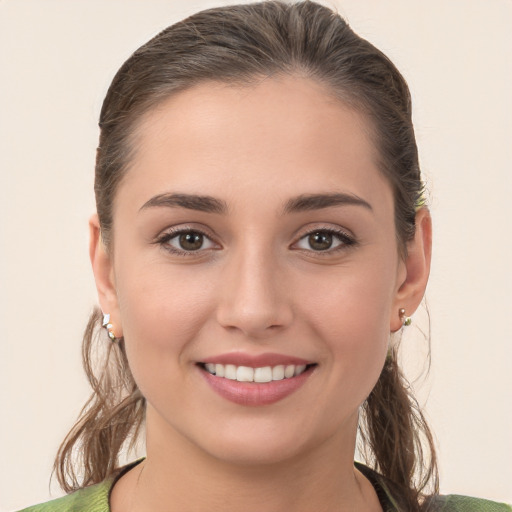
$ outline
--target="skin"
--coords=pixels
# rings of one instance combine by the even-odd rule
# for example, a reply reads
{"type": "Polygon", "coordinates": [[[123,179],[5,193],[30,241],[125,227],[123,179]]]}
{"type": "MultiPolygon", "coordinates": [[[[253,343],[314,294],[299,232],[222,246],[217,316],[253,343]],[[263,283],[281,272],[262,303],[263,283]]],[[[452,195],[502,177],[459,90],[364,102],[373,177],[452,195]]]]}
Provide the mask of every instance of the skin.
{"type": "Polygon", "coordinates": [[[135,380],[147,400],[147,459],[118,482],[111,496],[112,511],[208,510],[281,511],[382,510],[372,487],[353,465],[358,409],[376,383],[385,360],[391,333],[400,329],[399,308],[412,315],[422,299],[429,273],[431,237],[430,217],[426,208],[418,211],[416,236],[408,245],[408,259],[402,260],[396,241],[391,187],[376,165],[377,158],[364,118],[332,97],[322,85],[308,79],[289,76],[264,80],[243,88],[208,82],[177,94],[144,116],[136,132],[134,159],[114,198],[113,246],[107,251],[101,242],[97,217],[91,219],[91,256],[102,310],[110,313],[115,335],[125,337],[127,354],[135,380]],[[233,403],[215,393],[206,383],[197,364],[209,357],[236,351],[252,354],[271,352],[304,358],[317,364],[305,384],[292,394],[272,405],[249,407],[233,403]],[[143,205],[158,195],[173,193],[212,196],[227,205],[223,214],[178,207],[143,205]],[[343,204],[285,213],[285,206],[297,196],[337,192],[362,199],[369,205],[343,204]],[[178,237],[162,243],[162,235],[178,227],[207,234],[202,249],[178,256],[167,249],[180,247],[178,237]],[[333,235],[333,247],[325,251],[314,250],[307,235],[312,231],[336,230],[347,235],[333,235]]]}

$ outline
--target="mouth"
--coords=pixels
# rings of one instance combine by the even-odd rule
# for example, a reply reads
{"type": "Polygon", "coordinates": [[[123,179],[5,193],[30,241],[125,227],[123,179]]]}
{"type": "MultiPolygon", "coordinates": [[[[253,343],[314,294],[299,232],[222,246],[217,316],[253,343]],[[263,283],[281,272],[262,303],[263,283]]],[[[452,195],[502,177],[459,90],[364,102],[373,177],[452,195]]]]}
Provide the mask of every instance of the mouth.
{"type": "Polygon", "coordinates": [[[318,364],[292,358],[282,361],[283,357],[265,356],[240,361],[243,357],[227,355],[205,362],[200,362],[196,364],[202,376],[211,389],[223,398],[238,405],[251,406],[264,406],[276,403],[297,392],[310,378],[318,364]],[[234,358],[243,364],[235,364],[234,358]]]}
{"type": "Polygon", "coordinates": [[[211,375],[216,377],[240,382],[251,383],[269,383],[275,381],[281,381],[285,379],[291,379],[299,376],[315,367],[316,363],[308,364],[293,364],[257,367],[245,366],[239,366],[232,364],[208,363],[198,363],[198,366],[211,375]]]}

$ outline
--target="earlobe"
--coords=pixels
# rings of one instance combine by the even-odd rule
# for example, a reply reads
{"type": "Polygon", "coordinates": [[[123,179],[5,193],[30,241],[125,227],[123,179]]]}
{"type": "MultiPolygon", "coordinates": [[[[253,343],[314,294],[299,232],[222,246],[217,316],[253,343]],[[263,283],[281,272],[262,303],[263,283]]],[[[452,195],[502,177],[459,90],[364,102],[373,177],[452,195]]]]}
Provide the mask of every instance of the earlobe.
{"type": "Polygon", "coordinates": [[[99,220],[97,213],[90,217],[89,224],[90,235],[89,250],[90,258],[94,275],[100,306],[103,312],[110,314],[116,326],[116,336],[120,337],[119,326],[118,304],[111,257],[102,240],[99,220]]]}
{"type": "Polygon", "coordinates": [[[405,266],[405,278],[399,282],[391,315],[390,324],[390,331],[395,332],[399,330],[404,323],[404,318],[410,317],[418,307],[424,295],[428,280],[430,271],[432,242],[432,229],[430,211],[425,207],[419,210],[416,215],[416,230],[414,238],[407,245],[407,255],[404,262],[405,266]]]}

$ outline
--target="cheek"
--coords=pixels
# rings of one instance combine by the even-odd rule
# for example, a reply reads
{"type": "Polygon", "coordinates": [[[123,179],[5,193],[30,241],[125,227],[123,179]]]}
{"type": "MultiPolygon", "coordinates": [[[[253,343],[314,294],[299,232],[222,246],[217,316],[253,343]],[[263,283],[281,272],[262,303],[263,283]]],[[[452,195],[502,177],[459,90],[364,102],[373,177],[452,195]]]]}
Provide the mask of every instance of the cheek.
{"type": "Polygon", "coordinates": [[[200,278],[196,275],[187,277],[187,271],[181,269],[179,273],[173,270],[171,266],[148,264],[137,267],[127,264],[120,264],[118,271],[118,281],[120,285],[117,289],[117,293],[128,359],[136,381],[142,385],[148,374],[159,375],[158,368],[162,368],[164,374],[170,371],[177,375],[181,370],[180,365],[182,361],[188,360],[186,356],[204,322],[208,318],[211,305],[208,291],[205,286],[199,286],[200,278]]]}
{"type": "Polygon", "coordinates": [[[309,319],[309,328],[314,330],[314,337],[323,341],[325,352],[325,364],[331,366],[331,386],[336,387],[343,387],[342,397],[351,401],[353,397],[358,405],[367,397],[379,377],[387,352],[389,340],[389,318],[395,281],[389,277],[389,267],[378,265],[345,274],[340,272],[339,278],[325,279],[324,287],[318,281],[315,286],[305,286],[301,292],[304,316],[309,319]]]}
{"type": "Polygon", "coordinates": [[[385,268],[361,269],[352,269],[347,272],[341,271],[337,274],[324,276],[321,280],[317,279],[312,284],[304,283],[296,294],[302,296],[303,314],[312,318],[312,323],[320,328],[328,339],[339,339],[351,344],[359,344],[365,339],[371,344],[372,333],[387,338],[389,334],[389,317],[393,299],[394,281],[389,274],[389,267],[385,268]]]}

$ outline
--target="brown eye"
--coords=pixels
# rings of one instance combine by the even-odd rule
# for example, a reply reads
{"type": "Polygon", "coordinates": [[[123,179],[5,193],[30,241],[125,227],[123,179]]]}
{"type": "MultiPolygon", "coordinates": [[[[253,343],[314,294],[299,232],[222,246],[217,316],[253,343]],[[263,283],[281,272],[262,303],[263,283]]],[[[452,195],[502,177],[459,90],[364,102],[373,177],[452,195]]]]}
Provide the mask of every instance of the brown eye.
{"type": "Polygon", "coordinates": [[[308,237],[308,241],[309,245],[313,250],[318,251],[323,251],[331,248],[333,243],[333,235],[328,232],[313,232],[308,237]]]}
{"type": "Polygon", "coordinates": [[[355,239],[344,231],[331,229],[318,229],[318,230],[307,233],[294,244],[292,248],[304,250],[315,253],[325,252],[329,254],[347,248],[356,244],[357,243],[355,239]]]}
{"type": "Polygon", "coordinates": [[[183,233],[179,235],[179,244],[180,248],[186,251],[195,251],[201,249],[203,245],[204,241],[204,237],[201,233],[195,232],[186,232],[188,233],[183,233]]]}
{"type": "Polygon", "coordinates": [[[212,249],[219,248],[208,236],[199,231],[184,229],[171,233],[164,234],[157,242],[159,244],[164,248],[172,253],[184,255],[196,252],[197,253],[212,249]]]}

